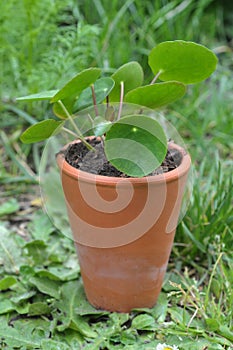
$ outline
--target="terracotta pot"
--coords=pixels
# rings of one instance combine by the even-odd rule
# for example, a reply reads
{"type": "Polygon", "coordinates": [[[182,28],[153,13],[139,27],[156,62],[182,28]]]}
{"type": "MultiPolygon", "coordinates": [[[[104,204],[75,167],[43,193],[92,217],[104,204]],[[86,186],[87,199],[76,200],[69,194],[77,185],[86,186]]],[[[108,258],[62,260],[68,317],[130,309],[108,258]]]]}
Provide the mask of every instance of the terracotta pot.
{"type": "Polygon", "coordinates": [[[172,246],[179,215],[182,198],[191,162],[190,157],[183,149],[174,144],[174,148],[179,149],[182,154],[182,161],[178,168],[164,174],[139,178],[122,178],[101,176],[84,172],[74,168],[67,163],[62,152],[58,154],[57,160],[61,173],[61,177],[71,227],[78,254],[82,277],[87,298],[92,305],[99,309],[121,312],[128,312],[134,308],[149,308],[154,306],[160,293],[172,246]]]}

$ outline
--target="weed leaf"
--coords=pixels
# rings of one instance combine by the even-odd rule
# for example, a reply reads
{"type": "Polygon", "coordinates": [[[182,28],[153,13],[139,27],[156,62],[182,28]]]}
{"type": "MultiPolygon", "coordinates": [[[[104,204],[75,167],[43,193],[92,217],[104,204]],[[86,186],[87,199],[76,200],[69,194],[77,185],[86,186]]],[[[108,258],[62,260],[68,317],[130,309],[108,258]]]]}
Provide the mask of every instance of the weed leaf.
{"type": "Polygon", "coordinates": [[[54,230],[54,228],[48,216],[42,213],[42,211],[37,211],[28,226],[28,228],[33,238],[37,240],[42,240],[46,242],[47,242],[49,237],[54,230]]]}
{"type": "Polygon", "coordinates": [[[132,326],[131,327],[136,329],[139,330],[154,331],[157,327],[155,321],[155,319],[151,316],[146,314],[142,314],[135,317],[132,322],[132,326]]]}
{"type": "Polygon", "coordinates": [[[71,349],[69,345],[68,345],[63,342],[58,341],[49,339],[43,339],[41,343],[41,349],[44,350],[69,350],[71,349]]]}
{"type": "Polygon", "coordinates": [[[27,253],[27,255],[31,257],[33,260],[34,264],[42,264],[47,260],[47,256],[46,245],[44,241],[40,240],[33,240],[33,241],[26,243],[24,247],[26,249],[27,253]]]}
{"type": "Polygon", "coordinates": [[[4,203],[0,206],[0,216],[8,215],[18,211],[19,209],[19,205],[18,201],[14,198],[10,198],[9,200],[4,203]]]}
{"type": "Polygon", "coordinates": [[[11,276],[5,276],[4,278],[0,280],[0,291],[3,291],[8,289],[12,286],[17,283],[17,279],[15,277],[11,276]]]}
{"type": "Polygon", "coordinates": [[[6,299],[4,300],[0,300],[0,315],[5,314],[14,310],[15,310],[15,306],[14,305],[10,300],[6,299]]]}
{"type": "Polygon", "coordinates": [[[45,315],[50,313],[51,309],[47,304],[48,303],[42,302],[36,302],[29,305],[28,315],[30,316],[34,316],[45,315]]]}
{"type": "Polygon", "coordinates": [[[24,259],[20,250],[20,248],[17,243],[15,239],[15,234],[12,233],[8,230],[6,228],[3,223],[0,222],[0,265],[3,265],[6,273],[18,273],[20,265],[24,262],[24,259]]]}
{"type": "Polygon", "coordinates": [[[50,296],[56,298],[54,299],[59,299],[60,297],[60,289],[59,291],[60,284],[56,281],[50,280],[49,278],[43,277],[34,277],[30,278],[30,283],[36,287],[41,293],[46,294],[50,296]]]}
{"type": "Polygon", "coordinates": [[[70,328],[78,331],[85,336],[90,338],[94,338],[98,335],[90,327],[87,322],[85,322],[81,316],[77,315],[76,311],[76,307],[80,302],[80,284],[76,281],[73,281],[63,284],[61,291],[61,299],[55,304],[60,310],[63,314],[60,319],[61,324],[56,328],[61,332],[68,328],[70,328]]]}
{"type": "Polygon", "coordinates": [[[39,349],[40,343],[40,337],[36,336],[32,334],[26,329],[22,328],[21,330],[11,327],[10,327],[3,323],[0,323],[0,338],[8,347],[8,349],[12,349],[12,348],[16,349],[20,348],[29,349],[39,349]]]}

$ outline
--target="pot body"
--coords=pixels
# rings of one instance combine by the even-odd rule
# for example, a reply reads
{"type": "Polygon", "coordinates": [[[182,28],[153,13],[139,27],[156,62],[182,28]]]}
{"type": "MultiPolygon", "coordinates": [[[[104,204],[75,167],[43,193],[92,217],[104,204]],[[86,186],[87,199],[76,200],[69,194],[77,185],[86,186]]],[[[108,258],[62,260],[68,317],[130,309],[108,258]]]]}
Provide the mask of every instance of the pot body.
{"type": "Polygon", "coordinates": [[[179,149],[182,154],[182,162],[176,169],[164,174],[140,178],[120,178],[101,176],[84,172],[74,168],[67,163],[62,152],[57,155],[57,162],[60,169],[63,188],[65,196],[68,214],[78,255],[85,292],[88,300],[95,308],[126,313],[135,308],[142,308],[154,306],[160,293],[170,254],[177,224],[183,195],[191,163],[190,156],[181,148],[174,144],[174,148],[179,149]]]}

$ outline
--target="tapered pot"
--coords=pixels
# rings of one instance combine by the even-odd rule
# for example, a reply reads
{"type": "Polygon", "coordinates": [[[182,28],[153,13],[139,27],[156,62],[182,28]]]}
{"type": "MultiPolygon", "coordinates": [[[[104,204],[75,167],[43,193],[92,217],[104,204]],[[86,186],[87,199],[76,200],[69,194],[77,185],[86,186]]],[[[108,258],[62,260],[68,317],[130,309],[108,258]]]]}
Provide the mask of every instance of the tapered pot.
{"type": "Polygon", "coordinates": [[[134,308],[150,307],[154,306],[160,293],[170,254],[172,247],[183,195],[191,163],[190,157],[185,150],[175,144],[171,147],[178,149],[182,155],[181,164],[175,169],[164,174],[138,178],[124,178],[100,176],[81,171],[71,166],[65,161],[63,152],[58,153],[57,162],[60,169],[62,184],[66,202],[68,214],[78,255],[85,292],[88,300],[96,308],[112,311],[123,312],[128,312],[134,308]]]}

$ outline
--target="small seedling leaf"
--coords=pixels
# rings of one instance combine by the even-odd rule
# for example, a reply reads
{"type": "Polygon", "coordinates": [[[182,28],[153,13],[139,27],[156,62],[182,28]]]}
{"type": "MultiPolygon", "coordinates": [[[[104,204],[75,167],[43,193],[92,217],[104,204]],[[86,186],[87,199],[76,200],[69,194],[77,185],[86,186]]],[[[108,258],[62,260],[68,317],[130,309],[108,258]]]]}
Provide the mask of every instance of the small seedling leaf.
{"type": "Polygon", "coordinates": [[[95,68],[89,68],[79,73],[60,89],[51,100],[51,102],[57,102],[58,100],[62,100],[68,97],[77,96],[79,96],[81,92],[92,84],[97,80],[101,73],[101,69],[95,68]]]}
{"type": "Polygon", "coordinates": [[[149,65],[156,76],[158,72],[160,72],[159,79],[163,81],[167,81],[172,80],[179,81],[185,84],[193,84],[204,80],[210,76],[215,70],[217,63],[217,57],[212,51],[201,45],[195,43],[178,40],[176,41],[169,41],[158,44],[155,48],[153,48],[149,55],[149,65]]]}
{"type": "MultiPolygon", "coordinates": [[[[115,84],[114,80],[112,78],[106,77],[107,78],[102,78],[97,80],[94,84],[94,90],[96,98],[96,103],[99,104],[103,102],[104,100],[109,94],[113,88],[115,84]]],[[[79,97],[74,106],[73,111],[75,113],[80,110],[84,109],[92,105],[93,105],[93,100],[91,87],[89,87],[83,91],[82,92],[79,97]]]]}
{"type": "Polygon", "coordinates": [[[139,104],[140,105],[154,109],[158,108],[173,102],[180,98],[185,94],[186,90],[185,85],[179,82],[171,81],[170,82],[166,82],[143,86],[130,91],[125,97],[125,101],[129,103],[139,104]]]}
{"type": "Polygon", "coordinates": [[[63,122],[61,121],[56,121],[52,119],[47,119],[31,126],[27,129],[25,131],[21,136],[20,138],[23,143],[27,143],[28,144],[42,141],[51,137],[63,122]]]}
{"type": "Polygon", "coordinates": [[[122,66],[112,75],[112,79],[115,81],[115,85],[109,96],[109,98],[111,102],[120,101],[121,82],[125,83],[124,84],[124,92],[125,94],[129,91],[138,87],[142,85],[143,80],[144,76],[143,71],[141,65],[137,62],[134,61],[127,63],[122,66]]]}
{"type": "Polygon", "coordinates": [[[95,136],[101,136],[105,134],[110,128],[112,124],[111,122],[103,118],[103,117],[98,116],[94,119],[93,126],[93,131],[95,136]]]}
{"type": "Polygon", "coordinates": [[[59,90],[57,89],[58,90],[53,90],[45,91],[34,94],[29,95],[16,98],[17,101],[34,101],[47,100],[51,100],[56,94],[59,90]]]}
{"type": "Polygon", "coordinates": [[[105,145],[105,150],[106,156],[109,161],[114,167],[128,175],[134,177],[142,177],[149,174],[161,164],[165,157],[167,149],[167,139],[162,127],[157,121],[147,116],[141,115],[133,115],[124,117],[112,125],[110,129],[106,134],[105,145]]]}

